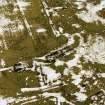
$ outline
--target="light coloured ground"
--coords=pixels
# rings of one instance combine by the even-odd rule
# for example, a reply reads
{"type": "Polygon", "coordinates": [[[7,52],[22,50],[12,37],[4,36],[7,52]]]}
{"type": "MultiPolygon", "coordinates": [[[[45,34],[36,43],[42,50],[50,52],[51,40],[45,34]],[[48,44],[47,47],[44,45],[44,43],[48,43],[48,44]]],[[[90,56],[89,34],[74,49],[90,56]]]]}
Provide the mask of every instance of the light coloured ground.
{"type": "Polygon", "coordinates": [[[105,21],[104,16],[105,0],[43,0],[1,0],[0,3],[0,68],[0,85],[0,105],[51,105],[104,105],[105,103],[105,40],[104,36],[105,32],[105,21]],[[13,65],[17,62],[21,62],[19,61],[29,64],[27,71],[15,72],[13,70],[13,65]]]}

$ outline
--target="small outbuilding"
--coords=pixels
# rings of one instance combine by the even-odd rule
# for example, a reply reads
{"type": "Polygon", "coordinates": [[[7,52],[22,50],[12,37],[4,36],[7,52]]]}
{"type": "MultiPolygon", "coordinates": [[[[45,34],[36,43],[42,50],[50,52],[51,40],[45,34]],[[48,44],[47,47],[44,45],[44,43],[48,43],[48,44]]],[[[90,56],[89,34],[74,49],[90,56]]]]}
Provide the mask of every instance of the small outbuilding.
{"type": "Polygon", "coordinates": [[[17,62],[19,63],[14,64],[14,71],[17,71],[15,72],[26,70],[26,68],[29,66],[27,64],[22,62],[17,62]]]}

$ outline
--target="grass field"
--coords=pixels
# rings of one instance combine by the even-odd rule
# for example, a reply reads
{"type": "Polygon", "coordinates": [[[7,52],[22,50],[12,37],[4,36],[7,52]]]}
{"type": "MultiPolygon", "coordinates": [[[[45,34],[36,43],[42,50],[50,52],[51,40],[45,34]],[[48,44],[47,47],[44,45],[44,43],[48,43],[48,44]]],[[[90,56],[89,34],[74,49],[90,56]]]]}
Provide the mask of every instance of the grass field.
{"type": "Polygon", "coordinates": [[[62,105],[105,105],[105,17],[105,2],[101,0],[1,0],[0,3],[0,105],[62,105]],[[11,69],[17,62],[22,62],[28,65],[27,71],[22,71],[16,72],[11,69]]]}

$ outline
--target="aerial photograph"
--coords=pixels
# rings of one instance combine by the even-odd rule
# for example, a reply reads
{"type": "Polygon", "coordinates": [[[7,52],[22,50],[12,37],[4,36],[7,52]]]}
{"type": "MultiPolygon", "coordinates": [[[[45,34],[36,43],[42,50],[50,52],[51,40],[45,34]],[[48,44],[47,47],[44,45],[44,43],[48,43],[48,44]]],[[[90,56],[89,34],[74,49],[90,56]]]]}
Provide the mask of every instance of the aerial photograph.
{"type": "Polygon", "coordinates": [[[0,0],[0,105],[105,105],[105,0],[0,0]]]}

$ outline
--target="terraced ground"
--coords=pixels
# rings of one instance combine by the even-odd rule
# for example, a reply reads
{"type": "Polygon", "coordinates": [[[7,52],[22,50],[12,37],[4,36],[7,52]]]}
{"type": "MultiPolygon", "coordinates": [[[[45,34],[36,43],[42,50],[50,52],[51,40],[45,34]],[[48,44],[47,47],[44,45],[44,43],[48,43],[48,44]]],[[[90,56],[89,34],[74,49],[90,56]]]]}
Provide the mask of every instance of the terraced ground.
{"type": "Polygon", "coordinates": [[[0,0],[0,105],[105,105],[105,0],[0,0]],[[19,62],[21,62],[27,65],[27,68],[23,71],[17,72],[13,71],[13,65],[19,62]]]}

